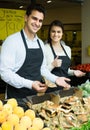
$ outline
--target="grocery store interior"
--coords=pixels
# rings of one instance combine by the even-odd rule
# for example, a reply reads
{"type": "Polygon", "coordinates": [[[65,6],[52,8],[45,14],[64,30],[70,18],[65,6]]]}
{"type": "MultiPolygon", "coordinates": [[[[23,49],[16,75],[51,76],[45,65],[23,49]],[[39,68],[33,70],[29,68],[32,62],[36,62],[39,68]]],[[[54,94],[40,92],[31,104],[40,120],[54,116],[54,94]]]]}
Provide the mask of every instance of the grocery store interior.
{"type": "MultiPolygon", "coordinates": [[[[86,75],[82,77],[71,76],[73,84],[69,89],[63,88],[58,91],[53,91],[53,93],[37,93],[37,95],[29,96],[26,95],[25,98],[17,98],[19,97],[5,99],[5,95],[6,83],[0,79],[0,130],[90,130],[90,0],[0,0],[0,52],[3,42],[7,36],[19,31],[23,28],[24,22],[24,15],[28,4],[33,3],[41,3],[46,9],[46,16],[42,27],[38,33],[38,36],[45,42],[47,39],[48,32],[48,28],[50,24],[53,20],[57,19],[63,22],[64,26],[64,30],[63,40],[66,45],[70,46],[72,52],[71,61],[72,62],[71,66],[74,70],[77,65],[80,71],[80,65],[83,69],[88,67],[86,72],[86,75]]],[[[9,90],[10,94],[15,93],[15,88],[14,91],[9,90]]],[[[50,87],[45,81],[46,86],[50,87]]],[[[23,86],[21,81],[19,85],[23,86]]],[[[30,81],[29,80],[22,78],[26,81],[30,81]]],[[[10,82],[9,78],[6,79],[10,82]]],[[[22,93],[16,95],[22,95],[22,93]]],[[[11,60],[8,56],[6,57],[11,60]]],[[[10,75],[12,79],[13,76],[10,75]]],[[[29,87],[31,85],[28,83],[29,87]]],[[[25,93],[27,91],[24,91],[24,95],[25,93]]],[[[15,44],[16,46],[16,41],[15,44]]]]}
{"type": "MultiPolygon", "coordinates": [[[[64,33],[63,40],[64,40],[66,44],[70,46],[72,50],[72,65],[76,65],[80,64],[89,63],[90,59],[90,17],[90,0],[12,0],[0,0],[0,49],[1,47],[3,42],[6,37],[11,34],[20,30],[23,26],[23,18],[25,11],[26,8],[29,3],[40,3],[45,6],[46,10],[46,16],[43,25],[41,29],[38,33],[38,35],[43,41],[47,40],[48,27],[51,21],[55,20],[53,19],[58,19],[63,22],[65,31],[64,33]]],[[[2,87],[6,85],[0,80],[0,88],[2,85],[2,87]]],[[[5,92],[4,91],[2,88],[1,93],[5,92]]]]}

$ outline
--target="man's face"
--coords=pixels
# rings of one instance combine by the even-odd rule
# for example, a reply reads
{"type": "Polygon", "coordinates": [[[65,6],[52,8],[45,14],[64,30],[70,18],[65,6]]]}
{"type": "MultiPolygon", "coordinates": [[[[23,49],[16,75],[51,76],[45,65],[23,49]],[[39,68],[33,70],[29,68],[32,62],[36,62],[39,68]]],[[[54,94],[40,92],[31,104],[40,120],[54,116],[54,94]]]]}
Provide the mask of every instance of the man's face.
{"type": "Polygon", "coordinates": [[[29,33],[36,34],[39,30],[41,28],[44,17],[43,13],[40,12],[36,10],[33,10],[31,14],[28,16],[26,14],[25,18],[25,22],[26,22],[25,26],[29,32],[29,33]]]}

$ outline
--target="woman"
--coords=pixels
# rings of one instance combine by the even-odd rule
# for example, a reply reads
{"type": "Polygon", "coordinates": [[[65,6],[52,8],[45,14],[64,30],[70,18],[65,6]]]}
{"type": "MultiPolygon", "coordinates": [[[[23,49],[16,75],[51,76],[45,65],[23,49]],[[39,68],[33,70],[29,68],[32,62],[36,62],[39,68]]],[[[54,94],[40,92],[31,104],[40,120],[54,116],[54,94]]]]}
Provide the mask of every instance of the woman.
{"type": "Polygon", "coordinates": [[[48,35],[48,39],[46,45],[45,43],[46,52],[45,52],[48,68],[52,73],[58,76],[70,77],[68,76],[71,75],[75,75],[77,77],[81,77],[85,75],[86,74],[81,71],[77,70],[72,70],[70,69],[71,61],[71,51],[70,47],[65,44],[62,40],[62,38],[64,31],[64,27],[62,22],[58,20],[54,20],[50,25],[48,35]]]}

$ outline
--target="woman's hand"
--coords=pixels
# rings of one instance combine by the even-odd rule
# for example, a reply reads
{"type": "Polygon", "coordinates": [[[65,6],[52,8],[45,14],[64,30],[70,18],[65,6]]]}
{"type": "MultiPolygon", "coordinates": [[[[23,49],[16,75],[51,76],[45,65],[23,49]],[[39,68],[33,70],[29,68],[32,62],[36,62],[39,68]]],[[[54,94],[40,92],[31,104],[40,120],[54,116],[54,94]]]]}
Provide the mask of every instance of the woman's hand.
{"type": "Polygon", "coordinates": [[[74,70],[74,74],[76,77],[80,77],[85,76],[86,73],[83,72],[79,70],[74,70]]]}
{"type": "Polygon", "coordinates": [[[60,67],[62,63],[62,60],[57,58],[59,57],[57,56],[52,63],[52,66],[53,64],[54,68],[56,67],[60,67]]]}

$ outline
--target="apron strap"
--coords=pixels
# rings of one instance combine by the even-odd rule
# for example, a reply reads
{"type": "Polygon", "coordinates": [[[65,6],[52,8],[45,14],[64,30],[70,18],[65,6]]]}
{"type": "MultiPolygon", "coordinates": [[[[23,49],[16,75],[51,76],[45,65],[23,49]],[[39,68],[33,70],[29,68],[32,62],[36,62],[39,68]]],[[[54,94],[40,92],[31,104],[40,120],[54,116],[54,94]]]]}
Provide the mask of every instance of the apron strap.
{"type": "Polygon", "coordinates": [[[67,57],[70,59],[65,49],[61,43],[61,46],[63,49],[67,57]]]}
{"type": "MultiPolygon", "coordinates": [[[[50,42],[50,46],[52,51],[54,55],[54,58],[58,57],[57,56],[55,53],[55,52],[50,42]]],[[[70,59],[67,53],[62,44],[61,45],[61,46],[67,57],[70,59]]]]}
{"type": "Polygon", "coordinates": [[[23,31],[22,29],[21,32],[20,31],[23,41],[23,42],[27,50],[27,44],[25,38],[23,31]]]}
{"type": "Polygon", "coordinates": [[[54,55],[54,59],[55,58],[57,57],[53,48],[51,42],[50,45],[52,51],[54,55]]]}
{"type": "MultiPolygon", "coordinates": [[[[28,48],[27,45],[25,38],[23,31],[23,30],[20,31],[24,44],[26,48],[28,48]]],[[[41,48],[39,40],[37,39],[38,44],[40,48],[41,48]]]]}

